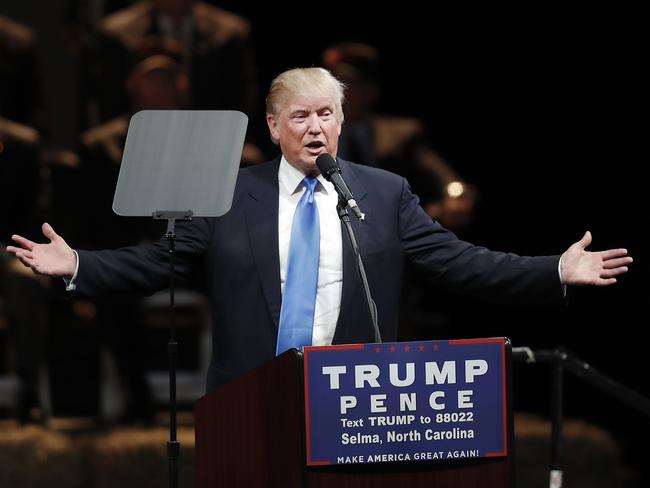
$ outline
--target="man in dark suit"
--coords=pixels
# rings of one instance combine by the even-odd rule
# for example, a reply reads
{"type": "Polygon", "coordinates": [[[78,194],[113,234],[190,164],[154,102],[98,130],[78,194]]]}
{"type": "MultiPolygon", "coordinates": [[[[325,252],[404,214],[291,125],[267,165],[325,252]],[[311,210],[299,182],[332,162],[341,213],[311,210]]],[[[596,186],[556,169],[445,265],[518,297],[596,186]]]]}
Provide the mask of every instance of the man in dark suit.
{"type": "MultiPolygon", "coordinates": [[[[208,377],[208,391],[271,358],[288,347],[277,340],[291,325],[284,321],[291,306],[286,290],[307,287],[307,272],[298,275],[292,261],[296,240],[310,236],[291,234],[302,205],[316,205],[318,271],[310,307],[310,344],[369,342],[375,337],[349,244],[342,231],[335,209],[338,197],[332,185],[321,176],[314,161],[321,153],[336,155],[342,121],[343,86],[327,71],[318,67],[285,71],[272,82],[267,101],[267,121],[272,139],[280,146],[282,157],[268,163],[240,170],[231,212],[218,219],[198,219],[177,228],[178,275],[188,277],[196,267],[205,271],[213,315],[213,355],[208,377]]],[[[379,315],[379,324],[384,340],[396,339],[401,278],[404,257],[427,272],[431,279],[450,289],[470,295],[520,303],[563,303],[563,285],[610,285],[632,260],[623,249],[591,253],[584,249],[592,241],[589,232],[561,256],[525,257],[490,251],[459,240],[424,213],[405,179],[388,172],[339,160],[342,174],[366,215],[366,222],[353,222],[379,315]]],[[[17,245],[6,248],[37,273],[67,278],[68,287],[83,295],[152,292],[167,285],[168,261],[167,242],[102,251],[73,251],[47,223],[42,229],[50,244],[37,244],[19,236],[12,236],[17,245]]]]}

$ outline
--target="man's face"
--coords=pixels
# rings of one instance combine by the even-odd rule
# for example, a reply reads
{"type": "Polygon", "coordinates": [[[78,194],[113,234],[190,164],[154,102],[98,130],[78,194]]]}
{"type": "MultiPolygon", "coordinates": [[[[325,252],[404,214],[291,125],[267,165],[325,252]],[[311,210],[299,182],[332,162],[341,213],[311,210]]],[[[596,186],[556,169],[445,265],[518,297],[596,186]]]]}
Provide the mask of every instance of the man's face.
{"type": "Polygon", "coordinates": [[[295,96],[288,99],[280,113],[276,115],[267,115],[267,121],[272,137],[278,140],[283,154],[289,163],[306,174],[319,174],[315,161],[320,154],[327,153],[335,158],[338,145],[338,138],[341,132],[341,124],[336,115],[334,100],[330,97],[316,96],[295,96]]]}

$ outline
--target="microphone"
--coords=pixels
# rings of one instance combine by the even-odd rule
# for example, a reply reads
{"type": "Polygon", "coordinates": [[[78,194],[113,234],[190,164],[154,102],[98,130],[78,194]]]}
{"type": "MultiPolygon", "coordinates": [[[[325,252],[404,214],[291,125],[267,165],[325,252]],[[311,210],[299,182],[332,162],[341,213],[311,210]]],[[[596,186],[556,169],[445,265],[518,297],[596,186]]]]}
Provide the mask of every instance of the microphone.
{"type": "Polygon", "coordinates": [[[365,214],[362,213],[357,204],[352,193],[345,182],[341,174],[340,168],[336,160],[330,155],[330,154],[324,153],[317,157],[316,164],[321,173],[327,181],[330,181],[334,186],[341,200],[347,204],[358,219],[362,221],[365,220],[365,214]]]}

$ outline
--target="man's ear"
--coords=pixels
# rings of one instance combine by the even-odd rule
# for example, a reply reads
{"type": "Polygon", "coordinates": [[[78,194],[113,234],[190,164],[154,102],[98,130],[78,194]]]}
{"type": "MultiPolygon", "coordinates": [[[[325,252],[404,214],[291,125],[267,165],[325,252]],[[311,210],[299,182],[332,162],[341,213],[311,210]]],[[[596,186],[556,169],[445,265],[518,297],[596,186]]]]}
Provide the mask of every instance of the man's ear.
{"type": "Polygon", "coordinates": [[[267,118],[266,118],[272,140],[276,142],[280,140],[280,132],[278,127],[278,123],[276,117],[272,114],[267,114],[267,118]]]}

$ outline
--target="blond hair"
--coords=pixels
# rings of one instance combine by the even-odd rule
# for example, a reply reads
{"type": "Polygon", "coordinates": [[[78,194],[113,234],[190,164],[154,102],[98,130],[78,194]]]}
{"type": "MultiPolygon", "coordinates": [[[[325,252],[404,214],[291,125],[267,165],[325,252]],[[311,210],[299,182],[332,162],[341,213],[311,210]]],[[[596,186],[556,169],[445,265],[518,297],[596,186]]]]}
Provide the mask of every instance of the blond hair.
{"type": "Polygon", "coordinates": [[[345,85],[337,79],[327,69],[316,67],[310,68],[296,68],[285,71],[279,75],[272,81],[266,100],[266,109],[267,115],[278,116],[290,98],[297,95],[310,96],[325,96],[334,99],[336,116],[341,124],[344,118],[342,106],[344,101],[345,85]]]}

